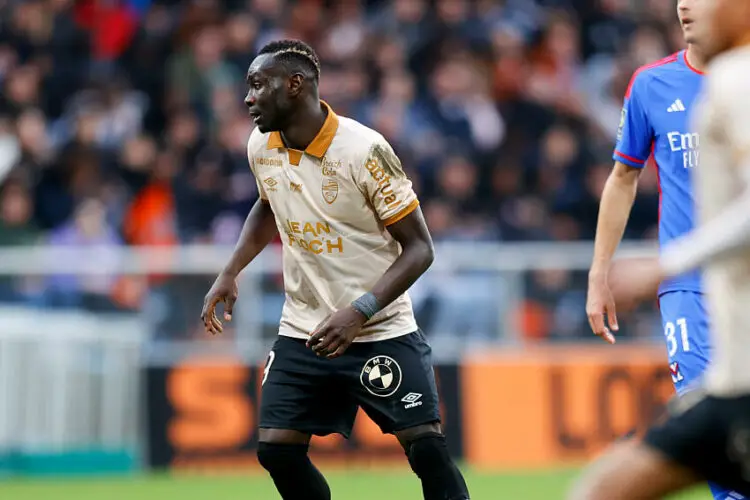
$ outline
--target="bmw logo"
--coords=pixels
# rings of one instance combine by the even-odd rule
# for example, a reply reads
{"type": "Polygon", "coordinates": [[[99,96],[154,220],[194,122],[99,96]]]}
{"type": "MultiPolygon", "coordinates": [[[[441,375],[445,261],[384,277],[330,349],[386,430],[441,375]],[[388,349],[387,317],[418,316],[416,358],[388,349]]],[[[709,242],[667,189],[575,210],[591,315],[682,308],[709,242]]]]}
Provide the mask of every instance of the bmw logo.
{"type": "Polygon", "coordinates": [[[400,386],[402,381],[402,372],[400,366],[393,358],[383,355],[379,355],[368,360],[361,371],[360,380],[365,389],[372,394],[379,397],[388,397],[396,393],[400,386]]]}

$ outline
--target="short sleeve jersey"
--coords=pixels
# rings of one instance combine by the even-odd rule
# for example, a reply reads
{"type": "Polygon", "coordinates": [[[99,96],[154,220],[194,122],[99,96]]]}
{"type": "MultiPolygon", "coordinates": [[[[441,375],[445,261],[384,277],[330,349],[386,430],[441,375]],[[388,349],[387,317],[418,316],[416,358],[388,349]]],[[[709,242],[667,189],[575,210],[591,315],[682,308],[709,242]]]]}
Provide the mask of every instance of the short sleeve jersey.
{"type": "MultiPolygon", "coordinates": [[[[330,314],[344,307],[371,289],[400,254],[400,246],[386,229],[418,208],[418,200],[397,156],[382,135],[352,119],[338,116],[323,102],[327,117],[320,131],[304,152],[287,148],[278,132],[261,133],[255,128],[248,142],[248,158],[257,182],[261,199],[271,205],[283,245],[283,272],[286,297],[278,334],[304,339],[330,314]]],[[[406,292],[366,322],[358,342],[382,340],[410,333],[417,329],[409,296],[406,292]]]]}
{"type": "MultiPolygon", "coordinates": [[[[688,63],[685,50],[639,69],[633,76],[625,96],[616,146],[613,156],[615,160],[635,168],[643,168],[651,155],[657,168],[660,197],[659,216],[659,242],[662,246],[694,228],[694,204],[692,180],[693,172],[699,165],[700,155],[700,137],[692,125],[691,116],[702,85],[703,75],[688,63]]],[[[694,271],[667,281],[660,288],[660,294],[670,291],[701,291],[700,272],[694,271]]]]}

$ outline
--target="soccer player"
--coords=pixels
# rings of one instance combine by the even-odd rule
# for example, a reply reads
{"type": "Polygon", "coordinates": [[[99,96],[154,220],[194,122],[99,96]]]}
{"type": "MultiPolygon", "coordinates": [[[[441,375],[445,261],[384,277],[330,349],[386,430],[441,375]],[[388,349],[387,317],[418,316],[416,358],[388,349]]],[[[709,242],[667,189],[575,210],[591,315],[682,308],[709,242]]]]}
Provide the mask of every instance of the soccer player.
{"type": "Polygon", "coordinates": [[[676,401],[669,418],[649,431],[642,443],[631,442],[618,445],[589,470],[570,497],[575,500],[646,500],[659,498],[707,479],[737,491],[720,498],[731,500],[750,494],[750,335],[746,321],[750,294],[750,101],[747,97],[750,77],[750,0],[715,0],[716,12],[711,14],[710,42],[706,53],[710,61],[703,99],[697,114],[702,143],[702,166],[696,172],[695,186],[700,224],[696,229],[666,245],[660,258],[624,260],[615,263],[610,272],[612,290],[617,301],[644,300],[655,292],[661,281],[703,266],[707,300],[712,319],[712,332],[715,336],[714,349],[702,390],[689,393],[676,401]],[[712,59],[714,53],[722,54],[712,59]]]}
{"type": "Polygon", "coordinates": [[[316,53],[301,41],[287,40],[268,43],[250,65],[247,75],[248,93],[245,101],[256,125],[248,144],[248,157],[261,197],[251,210],[232,256],[207,295],[201,316],[208,331],[215,334],[223,330],[215,311],[218,302],[224,302],[224,318],[230,321],[237,294],[237,274],[254,259],[278,231],[282,235],[285,299],[278,337],[268,357],[262,384],[258,457],[284,500],[324,500],[332,497],[325,479],[308,458],[310,436],[339,433],[348,438],[359,406],[387,433],[393,433],[403,446],[411,468],[420,479],[425,500],[469,500],[466,483],[449,456],[440,423],[438,396],[431,359],[431,348],[415,321],[407,290],[433,262],[433,244],[411,184],[393,150],[382,135],[349,118],[338,116],[318,95],[320,64],[316,53]]]}
{"type": "MultiPolygon", "coordinates": [[[[678,0],[677,13],[688,48],[636,71],[626,92],[614,155],[615,166],[605,186],[600,206],[593,262],[590,270],[587,312],[592,331],[611,343],[616,342],[613,333],[618,327],[615,305],[606,280],[612,257],[622,237],[636,193],[638,178],[649,156],[653,155],[657,170],[660,193],[659,224],[659,242],[662,247],[694,227],[693,172],[699,167],[700,151],[700,135],[695,132],[690,117],[702,84],[708,28],[707,10],[713,0],[678,0]]],[[[693,270],[664,280],[657,293],[668,356],[669,370],[678,396],[698,385],[710,358],[709,320],[705,307],[699,270],[693,270]]],[[[710,484],[714,497],[723,500],[729,493],[717,485],[710,484]]]]}
{"type": "MultiPolygon", "coordinates": [[[[635,71],[626,92],[614,155],[615,165],[605,185],[600,204],[593,261],[589,274],[587,313],[592,331],[612,344],[616,341],[613,335],[618,329],[615,307],[607,282],[607,273],[614,253],[622,238],[636,194],[638,178],[648,158],[652,155],[656,164],[660,193],[659,224],[659,241],[662,246],[693,227],[693,198],[690,179],[699,161],[699,135],[692,129],[689,117],[702,84],[704,59],[702,46],[705,41],[705,6],[711,0],[679,0],[677,5],[678,17],[689,48],[635,71]]],[[[708,324],[703,305],[699,272],[692,272],[672,278],[661,285],[658,294],[673,381],[678,392],[684,391],[703,371],[709,356],[708,324]]]]}

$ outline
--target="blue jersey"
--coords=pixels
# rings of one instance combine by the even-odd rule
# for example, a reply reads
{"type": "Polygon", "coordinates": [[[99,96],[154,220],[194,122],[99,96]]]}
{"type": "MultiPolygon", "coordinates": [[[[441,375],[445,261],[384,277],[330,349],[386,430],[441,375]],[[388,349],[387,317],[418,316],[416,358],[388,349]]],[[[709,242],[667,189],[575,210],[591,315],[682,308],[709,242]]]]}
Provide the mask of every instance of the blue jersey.
{"type": "MultiPolygon", "coordinates": [[[[695,223],[693,191],[691,185],[691,170],[699,165],[699,137],[693,128],[690,116],[700,90],[703,78],[701,73],[690,66],[684,50],[660,61],[640,68],[633,76],[625,96],[617,142],[613,158],[631,167],[642,168],[652,154],[657,170],[660,197],[659,214],[659,241],[661,248],[667,243],[692,229],[695,223]]],[[[701,291],[700,272],[695,271],[664,282],[659,291],[660,295],[669,291],[701,291]]]]}

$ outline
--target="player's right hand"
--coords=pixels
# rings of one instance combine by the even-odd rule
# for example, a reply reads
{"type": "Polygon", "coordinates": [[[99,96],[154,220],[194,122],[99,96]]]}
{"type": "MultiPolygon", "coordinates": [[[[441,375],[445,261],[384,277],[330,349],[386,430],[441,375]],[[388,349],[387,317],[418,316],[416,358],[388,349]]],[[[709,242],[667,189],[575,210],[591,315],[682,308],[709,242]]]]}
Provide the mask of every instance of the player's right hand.
{"type": "Polygon", "coordinates": [[[609,287],[606,275],[590,275],[586,308],[589,323],[593,333],[613,345],[616,341],[612,332],[618,331],[619,327],[617,321],[614,299],[609,287]],[[604,315],[606,315],[608,324],[605,324],[604,315]]]}
{"type": "Polygon", "coordinates": [[[216,306],[222,301],[224,305],[224,320],[231,321],[233,308],[238,295],[238,288],[235,276],[222,273],[216,279],[210,290],[205,297],[201,315],[204,326],[207,332],[213,335],[220,334],[223,330],[223,326],[221,321],[216,314],[216,306]]]}

